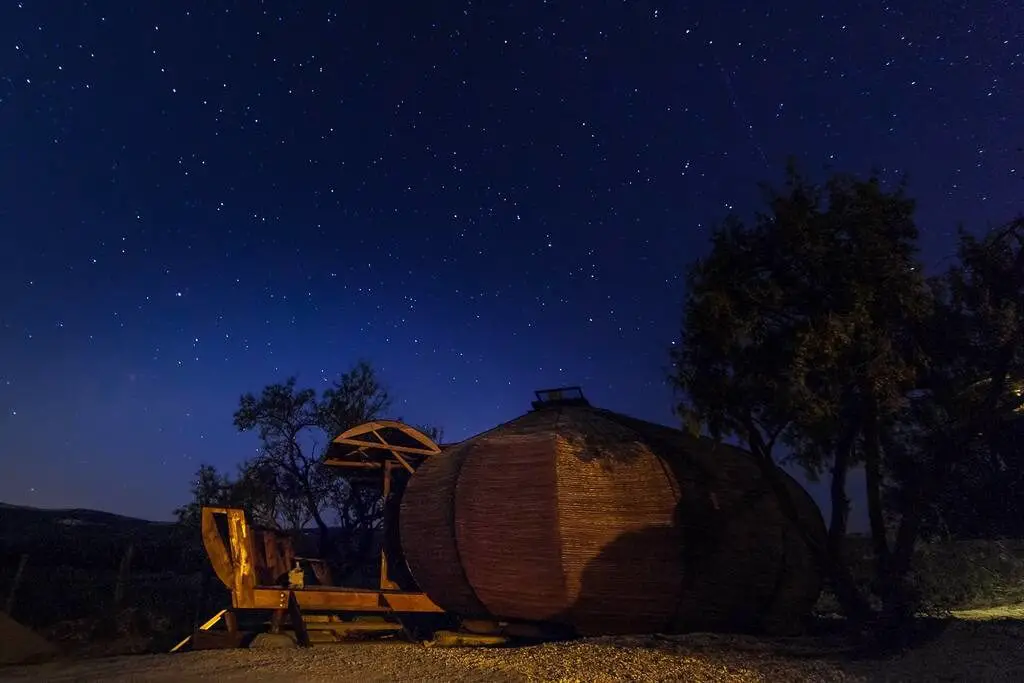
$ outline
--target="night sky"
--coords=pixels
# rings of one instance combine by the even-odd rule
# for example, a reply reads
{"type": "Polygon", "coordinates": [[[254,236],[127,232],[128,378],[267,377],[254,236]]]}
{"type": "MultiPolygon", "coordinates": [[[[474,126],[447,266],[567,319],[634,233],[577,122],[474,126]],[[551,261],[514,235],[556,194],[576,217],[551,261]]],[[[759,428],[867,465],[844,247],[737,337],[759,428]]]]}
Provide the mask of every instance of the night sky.
{"type": "Polygon", "coordinates": [[[15,504],[91,507],[161,520],[187,498],[190,476],[203,461],[227,468],[255,452],[255,437],[236,434],[231,421],[240,394],[292,375],[317,389],[362,357],[374,364],[397,399],[393,416],[443,427],[447,440],[458,440],[525,412],[536,388],[580,383],[593,403],[672,425],[667,347],[677,335],[686,263],[707,251],[709,227],[732,211],[748,217],[759,205],[758,182],[778,179],[789,154],[818,176],[830,169],[908,176],[923,235],[924,256],[933,269],[948,262],[958,221],[979,229],[1021,212],[1024,168],[1024,10],[1017,0],[967,2],[536,2],[34,2],[6,1],[0,9],[0,498],[15,504]]]}

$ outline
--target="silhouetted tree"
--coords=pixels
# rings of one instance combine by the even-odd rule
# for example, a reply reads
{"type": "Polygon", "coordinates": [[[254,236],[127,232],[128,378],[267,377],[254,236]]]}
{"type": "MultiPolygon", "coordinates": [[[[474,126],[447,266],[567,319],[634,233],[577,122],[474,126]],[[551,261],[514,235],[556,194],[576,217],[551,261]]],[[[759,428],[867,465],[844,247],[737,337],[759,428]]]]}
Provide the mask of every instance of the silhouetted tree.
{"type": "MultiPolygon", "coordinates": [[[[258,396],[249,392],[241,397],[233,422],[240,431],[256,430],[261,444],[259,454],[241,463],[234,479],[205,464],[199,468],[193,486],[193,501],[174,512],[181,522],[198,526],[200,508],[206,504],[244,507],[257,525],[298,533],[312,523],[317,529],[320,552],[327,559],[343,560],[335,565],[345,571],[361,564],[372,545],[373,533],[383,517],[382,482],[346,478],[321,462],[333,437],[352,427],[381,417],[391,407],[391,397],[368,362],[358,362],[318,396],[314,389],[298,389],[295,377],[265,387],[258,396]],[[331,558],[338,541],[348,552],[345,558],[331,558]]],[[[427,427],[422,431],[440,440],[440,429],[427,427]]]]}
{"type": "Polygon", "coordinates": [[[383,506],[381,482],[341,476],[336,470],[321,465],[331,439],[349,428],[381,417],[391,407],[391,396],[368,363],[360,361],[319,395],[312,389],[298,389],[294,378],[265,387],[259,396],[248,394],[242,396],[234,418],[236,426],[242,431],[257,430],[261,444],[260,454],[243,468],[244,478],[258,492],[273,492],[273,496],[260,498],[266,511],[296,530],[312,522],[318,530],[320,552],[324,557],[342,561],[333,563],[344,572],[360,564],[372,546],[373,532],[381,523],[383,506]],[[339,545],[347,551],[343,558],[331,557],[339,545]]]}
{"type": "Polygon", "coordinates": [[[179,523],[188,526],[200,526],[201,507],[208,506],[239,507],[245,509],[256,524],[274,529],[297,529],[308,523],[308,516],[302,517],[301,510],[293,511],[294,505],[277,485],[276,474],[273,470],[257,460],[253,459],[239,464],[237,475],[233,478],[208,464],[200,464],[192,484],[192,500],[187,504],[176,509],[174,513],[179,523]]]}
{"type": "Polygon", "coordinates": [[[227,476],[217,471],[214,466],[207,464],[201,464],[197,471],[191,487],[192,501],[174,510],[174,514],[180,524],[199,527],[200,521],[200,511],[203,506],[227,505],[231,497],[231,490],[232,484],[227,476]]]}
{"type": "Polygon", "coordinates": [[[1024,467],[1020,437],[1024,436],[1024,219],[1016,219],[979,239],[961,230],[957,264],[932,283],[938,310],[926,341],[932,361],[921,384],[922,390],[907,421],[915,438],[907,449],[914,455],[899,473],[892,493],[895,505],[904,511],[921,509],[923,531],[970,537],[1021,536],[1024,532],[1024,467]],[[944,471],[940,481],[923,481],[913,472],[923,452],[939,460],[944,471]]]}
{"type": "Polygon", "coordinates": [[[352,427],[379,417],[391,409],[392,399],[389,393],[381,383],[373,367],[364,360],[356,364],[330,387],[324,391],[317,407],[318,425],[328,437],[332,438],[352,427]]]}
{"type": "MultiPolygon", "coordinates": [[[[786,445],[792,457],[812,478],[829,472],[832,498],[828,545],[815,550],[847,615],[860,622],[869,617],[868,601],[856,588],[843,559],[849,507],[846,494],[847,474],[854,465],[864,465],[872,540],[880,575],[890,576],[889,563],[893,552],[902,555],[906,547],[891,548],[882,495],[885,483],[884,436],[906,404],[925,360],[918,340],[931,314],[931,299],[916,258],[917,231],[912,218],[914,206],[901,187],[887,192],[875,177],[864,181],[837,174],[823,187],[810,183],[790,166],[783,191],[767,190],[768,211],[758,215],[750,226],[732,217],[714,232],[711,253],[690,267],[680,343],[672,350],[674,369],[670,379],[681,395],[678,411],[693,431],[705,430],[717,438],[735,436],[745,442],[782,499],[789,497],[777,481],[776,447],[786,445]]],[[[882,599],[893,605],[906,603],[894,580],[879,588],[882,599]]]]}
{"type": "Polygon", "coordinates": [[[257,525],[269,528],[296,533],[310,524],[312,518],[302,492],[291,475],[261,454],[239,464],[237,477],[232,483],[231,501],[237,506],[244,508],[257,525]]]}
{"type": "Polygon", "coordinates": [[[240,431],[256,430],[261,443],[260,454],[253,463],[262,477],[273,479],[272,487],[280,495],[279,513],[291,503],[290,520],[291,524],[312,520],[319,532],[320,552],[326,556],[330,550],[329,504],[342,505],[339,516],[343,524],[349,519],[350,508],[364,502],[364,496],[353,492],[351,485],[320,466],[327,445],[334,436],[348,428],[377,417],[390,406],[391,400],[369,364],[360,361],[318,397],[314,389],[297,389],[295,377],[265,387],[259,395],[243,394],[233,422],[240,431]]]}

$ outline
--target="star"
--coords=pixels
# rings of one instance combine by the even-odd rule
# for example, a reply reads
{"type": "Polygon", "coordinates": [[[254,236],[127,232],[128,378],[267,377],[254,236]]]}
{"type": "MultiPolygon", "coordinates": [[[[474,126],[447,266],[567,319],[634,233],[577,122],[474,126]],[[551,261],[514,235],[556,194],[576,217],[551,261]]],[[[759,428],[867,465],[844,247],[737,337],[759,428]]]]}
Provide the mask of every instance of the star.
{"type": "Polygon", "coordinates": [[[4,363],[5,438],[19,476],[0,479],[0,501],[27,500],[25,481],[40,482],[32,504],[97,507],[163,520],[184,500],[197,460],[231,470],[253,447],[231,422],[240,395],[295,374],[304,385],[321,388],[359,358],[375,364],[410,422],[441,425],[450,436],[475,434],[526,411],[535,388],[582,381],[593,402],[666,424],[678,424],[661,372],[678,326],[686,263],[707,252],[709,230],[731,212],[744,217],[761,208],[758,183],[777,181],[790,154],[814,174],[826,168],[861,173],[881,167],[888,182],[905,175],[917,204],[926,270],[952,253],[955,224],[985,225],[1020,213],[1019,88],[1012,88],[1024,63],[1012,2],[916,15],[893,4],[808,11],[798,3],[726,2],[711,15],[665,3],[638,11],[629,3],[577,6],[554,4],[528,11],[498,3],[447,5],[398,20],[374,4],[325,10],[314,3],[260,11],[151,4],[108,16],[92,2],[62,4],[16,3],[0,8],[4,36],[0,99],[10,171],[0,189],[4,230],[15,236],[0,252],[0,281],[6,294],[0,348],[4,363]],[[55,455],[37,437],[52,426],[40,416],[54,416],[63,432],[87,435],[55,455]],[[116,476],[131,462],[133,485],[110,491],[94,482],[116,476]]]}

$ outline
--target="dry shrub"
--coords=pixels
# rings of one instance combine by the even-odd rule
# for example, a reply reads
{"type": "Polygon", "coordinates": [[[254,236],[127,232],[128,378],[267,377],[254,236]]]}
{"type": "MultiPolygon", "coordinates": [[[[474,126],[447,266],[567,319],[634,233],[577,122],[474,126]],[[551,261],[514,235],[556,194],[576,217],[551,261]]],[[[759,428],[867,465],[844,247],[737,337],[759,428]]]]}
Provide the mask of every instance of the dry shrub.
{"type": "MultiPolygon", "coordinates": [[[[919,606],[920,611],[927,614],[942,614],[948,611],[1024,603],[1024,540],[940,540],[919,543],[915,551],[912,573],[908,579],[909,587],[919,606]]],[[[870,594],[874,579],[875,567],[869,539],[862,537],[851,537],[847,546],[847,559],[858,586],[866,594],[870,594]]],[[[823,593],[815,609],[818,614],[835,614],[839,612],[838,602],[827,588],[823,593]]]]}

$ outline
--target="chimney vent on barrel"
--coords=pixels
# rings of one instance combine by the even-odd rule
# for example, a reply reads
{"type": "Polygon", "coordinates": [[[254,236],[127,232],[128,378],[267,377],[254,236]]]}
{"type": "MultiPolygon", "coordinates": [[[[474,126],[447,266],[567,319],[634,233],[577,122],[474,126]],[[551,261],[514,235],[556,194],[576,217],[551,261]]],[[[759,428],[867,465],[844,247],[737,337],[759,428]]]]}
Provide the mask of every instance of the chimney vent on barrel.
{"type": "Polygon", "coordinates": [[[549,389],[543,389],[535,391],[536,400],[531,403],[533,410],[540,410],[553,407],[568,406],[590,406],[589,402],[584,396],[581,387],[577,386],[571,386],[549,389]]]}

